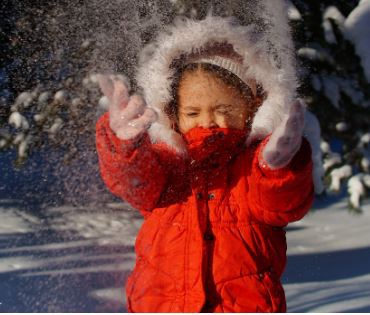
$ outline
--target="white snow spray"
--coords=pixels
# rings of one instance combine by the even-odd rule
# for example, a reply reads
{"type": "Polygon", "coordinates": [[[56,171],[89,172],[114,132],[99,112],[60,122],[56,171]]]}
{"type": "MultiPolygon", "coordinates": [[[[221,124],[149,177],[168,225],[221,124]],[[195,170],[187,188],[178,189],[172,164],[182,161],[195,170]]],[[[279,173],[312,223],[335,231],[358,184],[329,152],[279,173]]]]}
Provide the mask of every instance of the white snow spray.
{"type": "MultiPolygon", "coordinates": [[[[72,163],[66,163],[61,159],[56,159],[52,162],[58,164],[56,177],[59,182],[55,184],[61,192],[61,198],[74,203],[99,202],[106,199],[98,195],[105,194],[100,184],[94,138],[94,124],[104,110],[99,104],[100,93],[93,79],[89,81],[92,73],[103,72],[123,73],[131,80],[132,92],[137,90],[135,79],[139,53],[144,46],[155,38],[159,32],[181,14],[201,19],[211,11],[214,15],[228,16],[234,14],[243,25],[254,24],[259,31],[259,44],[269,58],[271,71],[267,84],[270,90],[279,89],[270,107],[279,108],[279,112],[287,112],[289,108],[286,104],[291,104],[295,96],[297,84],[293,43],[288,22],[286,2],[284,0],[268,1],[245,0],[213,1],[202,3],[195,1],[169,1],[163,0],[151,1],[94,0],[81,3],[62,2],[50,7],[46,15],[46,30],[53,56],[53,66],[48,68],[59,73],[58,78],[65,82],[71,76],[74,81],[74,88],[67,105],[70,109],[77,100],[82,98],[84,102],[84,110],[77,111],[77,115],[69,115],[60,131],[65,139],[70,139],[72,153],[76,153],[72,163]],[[55,64],[59,65],[61,69],[57,70],[55,64]]],[[[276,127],[268,123],[261,121],[262,129],[276,127]]],[[[276,120],[271,119],[276,125],[276,120]]]]}
{"type": "Polygon", "coordinates": [[[267,22],[268,29],[267,29],[266,34],[268,42],[272,43],[274,51],[276,54],[275,63],[275,67],[281,70],[282,74],[279,78],[280,79],[280,83],[284,88],[285,102],[291,104],[296,97],[297,82],[296,71],[295,52],[294,45],[292,40],[291,31],[288,21],[287,10],[288,12],[287,2],[283,0],[278,0],[274,1],[264,0],[261,15],[263,16],[263,20],[267,22]]]}
{"type": "MultiPolygon", "coordinates": [[[[269,53],[271,68],[274,74],[268,84],[271,88],[277,84],[282,92],[281,99],[275,100],[278,105],[292,103],[297,85],[293,44],[291,39],[284,0],[231,0],[227,1],[143,0],[119,0],[49,1],[47,6],[35,8],[30,2],[28,10],[17,13],[27,15],[22,21],[24,28],[31,30],[30,58],[38,57],[37,62],[31,65],[35,71],[22,77],[36,77],[38,82],[28,82],[28,88],[33,90],[34,105],[27,105],[28,112],[22,117],[14,113],[11,121],[15,124],[37,123],[50,117],[50,123],[44,126],[49,140],[43,146],[44,157],[42,162],[49,165],[36,165],[45,172],[42,177],[49,182],[47,190],[37,192],[48,205],[42,208],[40,247],[34,250],[35,270],[28,270],[26,279],[31,279],[17,297],[26,304],[25,310],[49,312],[113,312],[125,310],[123,288],[128,272],[134,263],[133,246],[136,232],[141,223],[138,214],[126,204],[112,196],[105,187],[100,177],[98,159],[95,148],[95,123],[104,110],[104,103],[93,75],[98,72],[122,73],[131,79],[133,92],[138,88],[134,79],[140,50],[179,15],[201,19],[212,10],[212,14],[224,16],[234,15],[243,25],[254,24],[259,31],[260,47],[269,53]],[[63,140],[60,146],[46,147],[59,136],[63,140]],[[40,291],[35,295],[26,295],[36,284],[40,291]],[[26,24],[33,19],[40,22],[37,28],[26,24]],[[35,43],[41,46],[35,49],[35,43]]],[[[39,131],[43,128],[30,125],[29,129],[39,131]]],[[[15,312],[24,310],[13,308],[15,312]]]]}

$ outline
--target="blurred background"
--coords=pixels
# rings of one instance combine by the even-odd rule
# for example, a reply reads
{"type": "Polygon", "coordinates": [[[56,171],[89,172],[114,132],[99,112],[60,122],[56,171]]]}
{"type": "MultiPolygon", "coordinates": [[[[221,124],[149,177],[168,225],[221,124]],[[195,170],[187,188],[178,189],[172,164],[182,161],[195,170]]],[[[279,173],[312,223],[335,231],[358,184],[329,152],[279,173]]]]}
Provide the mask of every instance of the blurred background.
{"type": "MultiPolygon", "coordinates": [[[[254,23],[253,0],[202,1],[188,0],[49,0],[2,0],[0,4],[0,288],[0,309],[9,312],[108,312],[125,311],[124,284],[135,258],[133,247],[135,236],[142,222],[140,215],[127,204],[111,195],[100,178],[95,145],[95,122],[107,108],[107,101],[98,90],[96,74],[102,72],[121,73],[133,78],[139,50],[178,15],[203,18],[211,8],[215,15],[234,16],[243,24],[254,23]]],[[[284,281],[290,311],[370,311],[370,266],[369,242],[370,206],[369,201],[370,175],[370,0],[293,0],[287,2],[287,13],[297,56],[297,71],[300,82],[299,94],[319,120],[321,128],[322,178],[326,187],[319,193],[309,217],[287,228],[289,261],[284,281]]],[[[132,90],[136,90],[136,82],[132,80],[132,90]]]]}

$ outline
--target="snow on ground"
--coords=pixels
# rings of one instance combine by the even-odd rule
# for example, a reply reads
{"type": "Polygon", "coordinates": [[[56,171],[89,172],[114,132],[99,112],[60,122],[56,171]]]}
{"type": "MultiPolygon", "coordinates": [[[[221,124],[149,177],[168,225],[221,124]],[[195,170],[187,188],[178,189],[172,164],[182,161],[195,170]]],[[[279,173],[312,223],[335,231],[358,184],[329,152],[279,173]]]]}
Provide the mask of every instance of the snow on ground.
{"type": "MultiPolygon", "coordinates": [[[[20,204],[13,200],[0,200],[0,292],[0,311],[21,312],[119,312],[126,311],[125,305],[124,284],[136,258],[133,247],[136,234],[142,222],[140,215],[125,203],[115,203],[79,207],[67,205],[41,208],[37,215],[25,211],[20,204]]],[[[317,202],[314,210],[301,221],[290,225],[287,229],[288,247],[288,264],[283,280],[288,302],[288,310],[292,312],[315,312],[370,311],[370,214],[370,203],[365,204],[362,216],[348,214],[346,200],[329,203],[328,198],[317,202]]]]}
{"type": "Polygon", "coordinates": [[[26,233],[32,231],[31,225],[33,220],[38,220],[32,217],[31,222],[27,219],[23,213],[19,211],[13,201],[3,200],[0,204],[1,209],[0,232],[0,240],[3,234],[16,233],[26,233]],[[2,209],[2,205],[7,202],[10,202],[13,206],[7,209],[2,209]]]}
{"type": "Polygon", "coordinates": [[[289,225],[287,234],[288,244],[288,264],[283,279],[288,305],[288,311],[293,312],[370,312],[370,202],[364,205],[362,215],[349,214],[347,208],[347,201],[343,200],[329,206],[318,202],[316,210],[312,212],[301,221],[289,225]]]}
{"type": "Polygon", "coordinates": [[[142,221],[140,215],[125,203],[114,203],[102,205],[80,206],[62,206],[41,208],[37,216],[31,213],[14,200],[0,200],[0,293],[0,311],[17,312],[118,312],[125,311],[124,283],[134,263],[135,257],[133,247],[136,233],[142,221]]]}

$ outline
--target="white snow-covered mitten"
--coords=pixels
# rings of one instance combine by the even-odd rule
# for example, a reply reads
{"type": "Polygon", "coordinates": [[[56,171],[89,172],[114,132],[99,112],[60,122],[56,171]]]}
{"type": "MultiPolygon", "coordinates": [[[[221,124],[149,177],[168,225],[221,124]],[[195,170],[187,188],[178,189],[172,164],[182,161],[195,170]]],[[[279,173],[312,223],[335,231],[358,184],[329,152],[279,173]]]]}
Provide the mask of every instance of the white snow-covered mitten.
{"type": "Polygon", "coordinates": [[[297,100],[292,106],[286,118],[284,118],[280,125],[273,131],[267,143],[261,151],[259,158],[259,165],[263,168],[269,167],[272,170],[284,167],[290,162],[301,146],[304,123],[304,107],[301,102],[297,100]]]}
{"type": "Polygon", "coordinates": [[[157,120],[157,115],[155,111],[147,106],[145,101],[142,96],[136,94],[129,96],[127,84],[119,76],[113,75],[98,75],[99,85],[102,91],[109,101],[109,125],[112,130],[117,136],[119,139],[126,140],[134,139],[145,132],[153,122],[157,120]]]}

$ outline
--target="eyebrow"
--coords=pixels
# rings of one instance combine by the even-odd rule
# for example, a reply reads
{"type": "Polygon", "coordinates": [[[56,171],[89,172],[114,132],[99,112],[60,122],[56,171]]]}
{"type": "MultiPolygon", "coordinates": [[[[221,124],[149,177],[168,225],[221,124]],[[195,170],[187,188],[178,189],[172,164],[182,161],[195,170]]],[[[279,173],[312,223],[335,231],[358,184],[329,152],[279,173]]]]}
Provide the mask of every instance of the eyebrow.
{"type": "Polygon", "coordinates": [[[230,108],[234,106],[230,104],[219,104],[214,107],[217,109],[221,107],[230,108]]]}
{"type": "Polygon", "coordinates": [[[191,106],[187,106],[182,109],[183,110],[199,110],[200,108],[199,107],[191,106]]]}
{"type": "MultiPolygon", "coordinates": [[[[222,107],[226,108],[230,108],[234,106],[230,104],[217,104],[217,105],[213,107],[216,109],[218,109],[222,107]]],[[[196,111],[200,109],[200,107],[192,106],[187,106],[182,109],[183,110],[194,110],[196,111]]]]}

